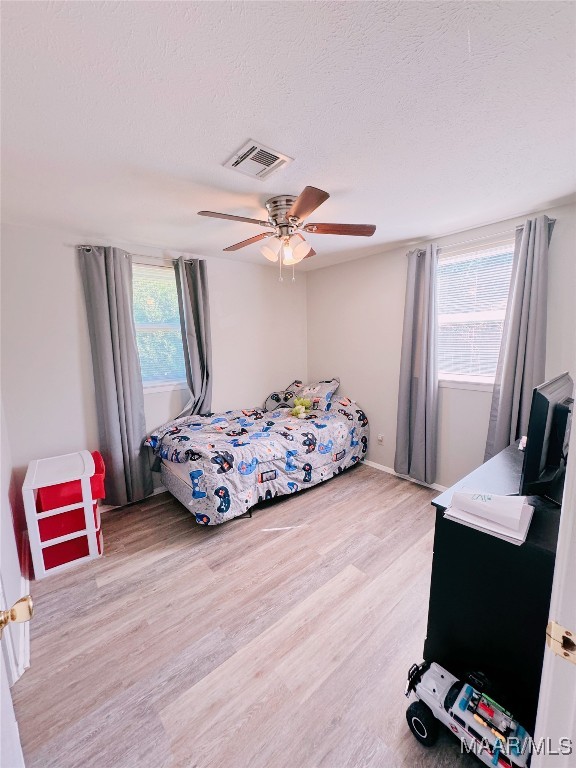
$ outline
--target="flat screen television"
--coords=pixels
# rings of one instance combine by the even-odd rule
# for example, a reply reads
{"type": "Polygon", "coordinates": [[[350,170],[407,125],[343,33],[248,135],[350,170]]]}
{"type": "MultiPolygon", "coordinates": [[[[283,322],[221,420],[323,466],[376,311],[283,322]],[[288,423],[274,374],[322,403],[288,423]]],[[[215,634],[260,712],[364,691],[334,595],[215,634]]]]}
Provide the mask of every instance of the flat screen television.
{"type": "Polygon", "coordinates": [[[524,456],[520,495],[537,495],[545,497],[561,506],[567,458],[573,405],[574,383],[567,372],[544,383],[533,390],[533,394],[524,456]]]}

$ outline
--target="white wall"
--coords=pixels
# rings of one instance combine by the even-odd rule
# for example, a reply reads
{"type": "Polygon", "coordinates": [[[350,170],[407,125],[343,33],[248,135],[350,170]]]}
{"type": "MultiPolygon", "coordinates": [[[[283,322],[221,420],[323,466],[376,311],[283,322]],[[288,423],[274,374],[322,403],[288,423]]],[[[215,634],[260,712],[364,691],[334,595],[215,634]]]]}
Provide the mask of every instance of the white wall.
{"type": "MultiPolygon", "coordinates": [[[[340,392],[356,399],[366,411],[371,423],[371,441],[368,459],[391,468],[394,463],[398,385],[406,274],[406,247],[308,273],[308,368],[310,378],[341,376],[340,392]],[[376,439],[378,432],[385,436],[381,446],[376,439]]],[[[576,259],[574,253],[576,238],[576,205],[548,209],[547,214],[557,219],[550,249],[547,377],[567,369],[576,375],[576,302],[573,295],[576,282],[576,259]]],[[[439,402],[438,484],[449,485],[482,463],[490,408],[490,392],[441,387],[439,402]]],[[[465,232],[465,238],[456,235],[435,239],[441,244],[513,229],[524,217],[465,232]]]]}
{"type": "Polygon", "coordinates": [[[490,412],[492,391],[462,389],[451,387],[445,387],[441,385],[439,389],[438,418],[438,429],[437,484],[448,486],[464,476],[483,462],[490,412]]]}
{"type": "MultiPolygon", "coordinates": [[[[87,240],[76,234],[6,225],[2,229],[2,375],[3,399],[16,478],[19,483],[30,459],[99,446],[98,440],[91,358],[84,302],[75,244],[87,240]]],[[[295,377],[306,378],[306,274],[298,274],[296,283],[279,283],[276,272],[269,267],[214,258],[208,265],[213,345],[214,384],[213,410],[262,404],[271,390],[285,386],[295,377]]],[[[186,392],[146,394],[147,427],[151,428],[175,416],[186,399],[186,392]]],[[[176,255],[147,248],[122,246],[147,256],[176,255]]]]}
{"type": "Polygon", "coordinates": [[[2,395],[10,440],[12,460],[15,467],[22,468],[32,459],[98,446],[89,341],[74,240],[60,234],[42,230],[3,226],[2,231],[2,320],[1,327],[2,395]]]}
{"type": "Polygon", "coordinates": [[[402,335],[404,297],[406,276],[404,250],[348,262],[308,273],[308,372],[311,380],[328,379],[336,375],[342,380],[338,393],[355,399],[366,412],[370,421],[371,437],[368,458],[387,466],[393,466],[398,388],[398,372],[402,335]],[[384,445],[379,445],[376,440],[378,432],[384,435],[384,445]]]}
{"type": "Polygon", "coordinates": [[[549,271],[546,379],[568,370],[576,381],[576,205],[553,209],[550,213],[556,220],[550,246],[549,271]]]}
{"type": "Polygon", "coordinates": [[[281,284],[274,268],[225,260],[208,260],[208,275],[210,290],[214,380],[212,409],[216,412],[232,408],[263,405],[266,398],[275,389],[284,388],[296,378],[307,379],[306,273],[297,272],[294,284],[287,275],[281,284]]]}

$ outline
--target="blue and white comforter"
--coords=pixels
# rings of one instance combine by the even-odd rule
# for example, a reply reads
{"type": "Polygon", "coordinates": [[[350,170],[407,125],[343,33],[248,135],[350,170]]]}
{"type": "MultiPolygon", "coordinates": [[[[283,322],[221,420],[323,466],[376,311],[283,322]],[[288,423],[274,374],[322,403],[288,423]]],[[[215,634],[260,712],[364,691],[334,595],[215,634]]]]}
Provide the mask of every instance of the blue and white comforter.
{"type": "Polygon", "coordinates": [[[349,398],[333,397],[330,411],[314,411],[304,419],[292,417],[288,408],[269,412],[256,409],[247,409],[206,416],[188,416],[167,423],[150,434],[145,443],[165,461],[188,463],[191,488],[190,508],[199,524],[216,525],[242,514],[259,502],[281,495],[294,493],[330,478],[363,459],[367,450],[369,432],[368,419],[362,410],[349,398]]]}

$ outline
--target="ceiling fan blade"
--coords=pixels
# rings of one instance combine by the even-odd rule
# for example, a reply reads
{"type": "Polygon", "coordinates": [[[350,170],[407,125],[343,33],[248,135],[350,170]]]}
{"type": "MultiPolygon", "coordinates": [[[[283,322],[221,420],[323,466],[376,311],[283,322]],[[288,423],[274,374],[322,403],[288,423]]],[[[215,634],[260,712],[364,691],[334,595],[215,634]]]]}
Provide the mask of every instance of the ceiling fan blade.
{"type": "Polygon", "coordinates": [[[307,186],[295,201],[288,212],[287,217],[295,217],[299,219],[304,219],[317,209],[318,207],[330,197],[329,193],[311,186],[307,186]]]}
{"type": "Polygon", "coordinates": [[[260,241],[263,239],[270,237],[273,233],[262,233],[253,237],[237,243],[222,250],[227,251],[235,251],[252,244],[260,241]]]}
{"type": "Polygon", "coordinates": [[[306,232],[314,234],[329,234],[340,235],[363,236],[369,237],[373,235],[376,229],[376,225],[352,224],[320,223],[310,223],[303,228],[306,232]]]}
{"type": "Polygon", "coordinates": [[[269,227],[273,227],[268,221],[262,220],[258,220],[251,218],[227,214],[209,211],[199,211],[198,215],[229,220],[250,223],[256,224],[260,226],[269,227]]]}

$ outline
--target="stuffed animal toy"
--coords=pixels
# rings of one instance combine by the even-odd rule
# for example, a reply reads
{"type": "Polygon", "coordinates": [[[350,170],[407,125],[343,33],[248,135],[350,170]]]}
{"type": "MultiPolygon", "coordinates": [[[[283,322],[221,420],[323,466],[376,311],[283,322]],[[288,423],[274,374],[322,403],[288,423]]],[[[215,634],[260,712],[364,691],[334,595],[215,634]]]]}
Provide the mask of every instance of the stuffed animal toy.
{"type": "Polygon", "coordinates": [[[311,400],[307,398],[295,398],[295,407],[291,410],[291,415],[301,419],[306,417],[306,416],[310,411],[312,404],[311,400]]]}

